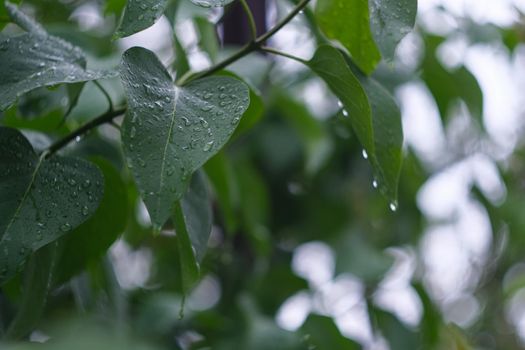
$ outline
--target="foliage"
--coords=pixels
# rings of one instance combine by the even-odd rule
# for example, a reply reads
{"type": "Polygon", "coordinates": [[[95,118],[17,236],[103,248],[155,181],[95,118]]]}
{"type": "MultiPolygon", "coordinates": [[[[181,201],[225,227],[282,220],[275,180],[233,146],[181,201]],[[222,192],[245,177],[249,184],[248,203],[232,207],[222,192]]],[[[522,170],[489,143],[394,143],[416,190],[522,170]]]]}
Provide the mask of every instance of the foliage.
{"type": "MultiPolygon", "coordinates": [[[[329,300],[328,287],[294,265],[300,249],[323,242],[335,252],[333,284],[350,276],[362,288],[360,301],[351,307],[360,307],[374,339],[384,339],[390,349],[470,349],[470,343],[486,346],[485,334],[506,349],[519,349],[517,339],[495,329],[491,314],[501,318],[503,305],[524,286],[504,291],[499,283],[481,281],[476,287],[481,295],[499,295],[486,300],[486,311],[475,326],[464,329],[448,322],[423,274],[414,274],[408,284],[421,306],[423,316],[417,325],[407,325],[397,313],[380,306],[377,297],[395,267],[390,248],[416,246],[424,236],[425,220],[416,203],[417,192],[432,174],[411,148],[404,147],[401,113],[394,92],[409,81],[424,82],[435,100],[445,126],[449,124],[452,109],[461,101],[479,125],[483,115],[483,96],[476,78],[464,65],[452,71],[436,58],[436,52],[446,40],[415,26],[426,47],[416,70],[408,72],[396,59],[396,47],[416,24],[417,1],[363,0],[278,0],[278,21],[260,36],[254,18],[247,0],[83,0],[64,2],[26,0],[0,3],[0,167],[0,331],[10,350],[34,348],[30,341],[44,334],[52,337],[42,348],[159,349],[363,349],[368,342],[341,331],[341,316],[347,306],[329,300]],[[253,39],[237,49],[228,46],[217,33],[225,24],[219,15],[237,6],[245,11],[246,23],[239,30],[250,31],[253,39]],[[276,47],[275,34],[297,22],[315,45],[308,60],[276,47]],[[312,311],[295,329],[285,330],[275,322],[280,309],[294,296],[308,295],[312,311]],[[153,50],[138,46],[122,49],[134,34],[169,23],[170,36],[151,39],[163,49],[153,50]],[[99,17],[99,23],[84,30],[70,20],[87,8],[99,17]],[[319,83],[318,96],[303,92],[319,83]],[[206,66],[197,66],[195,53],[205,58],[206,66]]],[[[471,192],[489,213],[495,234],[501,223],[508,223],[513,233],[525,225],[517,209],[524,196],[512,192],[504,205],[496,206],[476,187],[471,192]]],[[[511,268],[521,251],[512,252],[494,261],[495,281],[511,268]]],[[[506,173],[507,185],[513,186],[520,171],[506,173]]],[[[511,51],[519,44],[508,38],[511,51]]]]}

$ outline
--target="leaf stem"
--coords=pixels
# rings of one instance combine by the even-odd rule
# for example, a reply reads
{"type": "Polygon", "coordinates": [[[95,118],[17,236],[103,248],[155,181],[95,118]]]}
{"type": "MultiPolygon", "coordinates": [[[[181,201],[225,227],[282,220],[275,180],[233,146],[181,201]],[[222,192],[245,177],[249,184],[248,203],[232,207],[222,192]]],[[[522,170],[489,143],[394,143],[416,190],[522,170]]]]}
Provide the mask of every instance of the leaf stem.
{"type": "Polygon", "coordinates": [[[261,46],[260,49],[262,51],[288,58],[304,64],[305,64],[309,63],[305,60],[296,56],[281,51],[270,47],[265,46],[261,46]]]}
{"type": "MultiPolygon", "coordinates": [[[[292,10],[292,11],[268,31],[244,46],[238,51],[231,56],[205,70],[189,76],[185,75],[176,83],[179,85],[183,85],[200,78],[212,75],[252,52],[259,50],[265,51],[280,55],[304,63],[305,61],[297,57],[270,48],[262,47],[265,42],[274,35],[287,24],[300,12],[307,6],[310,0],[301,0],[292,10]]],[[[46,150],[48,157],[64,147],[77,137],[81,136],[96,127],[109,122],[112,122],[114,118],[123,114],[126,112],[126,107],[114,110],[109,94],[96,82],[95,82],[104,94],[110,104],[110,108],[107,112],[85,124],[63,138],[54,143],[46,150]]],[[[255,22],[251,11],[244,0],[240,0],[247,12],[252,30],[256,33],[255,22]]]]}
{"type": "Polygon", "coordinates": [[[254,42],[257,38],[257,29],[254,17],[252,12],[246,0],[240,0],[240,2],[247,16],[252,36],[254,42]]]}
{"type": "Polygon", "coordinates": [[[90,130],[96,127],[105,123],[110,122],[116,117],[121,115],[125,113],[126,109],[125,107],[115,110],[109,110],[105,113],[82,126],[77,129],[63,138],[57,141],[50,146],[47,150],[49,156],[53,154],[74,140],[77,136],[81,136],[90,130]]]}
{"type": "Polygon", "coordinates": [[[194,74],[179,82],[179,85],[183,85],[195,80],[201,78],[211,75],[219,71],[248,54],[257,50],[270,38],[274,35],[287,24],[302,10],[307,6],[310,0],[301,0],[294,8],[293,10],[271,29],[243,47],[233,55],[201,72],[194,74]]]}
{"type": "Polygon", "coordinates": [[[101,85],[101,83],[95,80],[94,83],[97,87],[102,93],[106,99],[108,103],[109,107],[109,111],[113,111],[114,109],[113,103],[111,98],[109,94],[105,88],[101,85]]]}

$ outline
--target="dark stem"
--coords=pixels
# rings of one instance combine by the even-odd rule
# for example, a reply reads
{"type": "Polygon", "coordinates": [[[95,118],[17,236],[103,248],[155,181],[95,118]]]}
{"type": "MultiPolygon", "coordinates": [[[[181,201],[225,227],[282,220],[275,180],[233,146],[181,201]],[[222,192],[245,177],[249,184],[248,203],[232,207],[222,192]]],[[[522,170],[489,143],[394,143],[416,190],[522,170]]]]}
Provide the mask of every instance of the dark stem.
{"type": "Polygon", "coordinates": [[[48,157],[50,156],[65,146],[72,141],[78,136],[80,136],[86,133],[90,130],[96,127],[105,123],[110,122],[116,117],[121,115],[125,113],[126,109],[125,107],[120,109],[114,110],[110,110],[98,117],[85,124],[63,138],[54,143],[47,149],[48,157]]]}

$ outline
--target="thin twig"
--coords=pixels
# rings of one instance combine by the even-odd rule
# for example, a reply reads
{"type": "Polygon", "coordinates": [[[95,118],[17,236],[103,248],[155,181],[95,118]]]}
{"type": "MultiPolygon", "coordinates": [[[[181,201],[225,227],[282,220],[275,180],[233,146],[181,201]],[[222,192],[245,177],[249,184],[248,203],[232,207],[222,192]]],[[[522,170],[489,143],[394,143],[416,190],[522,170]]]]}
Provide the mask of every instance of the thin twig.
{"type": "Polygon", "coordinates": [[[103,94],[108,102],[109,107],[109,111],[113,111],[114,109],[113,103],[111,98],[109,94],[106,90],[101,84],[101,83],[95,80],[94,83],[103,94]]]}
{"type": "Polygon", "coordinates": [[[257,38],[257,29],[254,17],[252,12],[246,0],[240,0],[240,2],[248,18],[248,20],[252,36],[252,40],[255,41],[257,38]]]}
{"type": "Polygon", "coordinates": [[[278,50],[270,47],[265,46],[261,46],[260,49],[262,51],[270,53],[276,55],[282,56],[296,61],[305,64],[309,63],[305,60],[296,56],[278,50]]]}

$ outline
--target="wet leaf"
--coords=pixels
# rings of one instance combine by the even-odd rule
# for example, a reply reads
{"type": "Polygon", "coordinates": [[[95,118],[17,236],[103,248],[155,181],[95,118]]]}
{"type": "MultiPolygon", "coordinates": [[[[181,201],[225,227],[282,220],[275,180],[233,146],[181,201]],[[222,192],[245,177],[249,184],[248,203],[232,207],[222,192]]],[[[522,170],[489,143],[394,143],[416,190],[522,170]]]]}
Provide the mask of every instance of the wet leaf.
{"type": "Polygon", "coordinates": [[[236,0],[191,0],[191,2],[197,5],[205,8],[214,7],[223,7],[231,3],[236,0]]]}
{"type": "Polygon", "coordinates": [[[337,40],[347,49],[361,70],[368,74],[374,70],[381,57],[378,49],[373,39],[370,27],[368,0],[318,0],[315,10],[315,14],[320,28],[329,39],[337,40]]]}
{"type": "Polygon", "coordinates": [[[0,70],[0,110],[5,110],[15,102],[18,97],[27,92],[43,86],[50,86],[62,83],[76,83],[116,76],[114,72],[94,71],[86,69],[86,61],[83,52],[77,47],[59,38],[47,34],[39,24],[33,21],[14,6],[6,3],[10,15],[16,23],[30,32],[4,39],[0,43],[0,66],[8,68],[0,70]]]}
{"type": "Polygon", "coordinates": [[[153,25],[162,15],[167,5],[168,1],[166,0],[143,0],[139,1],[135,0],[128,0],[125,8],[118,28],[114,35],[114,39],[116,39],[132,35],[153,25]]]}
{"type": "Polygon", "coordinates": [[[181,199],[188,186],[192,174],[223,147],[235,129],[249,104],[249,90],[245,84],[235,79],[227,77],[213,77],[197,80],[182,87],[174,86],[172,78],[154,54],[146,49],[136,47],[126,51],[121,66],[121,75],[128,101],[129,108],[123,124],[122,136],[126,161],[132,172],[151,217],[153,224],[159,229],[171,214],[173,203],[181,199]]]}
{"type": "Polygon", "coordinates": [[[28,141],[15,129],[0,127],[0,199],[0,266],[0,283],[3,283],[13,276],[31,253],[66,234],[86,220],[95,212],[103,195],[103,178],[99,170],[93,165],[80,159],[55,156],[49,159],[38,158],[28,141]]]}

